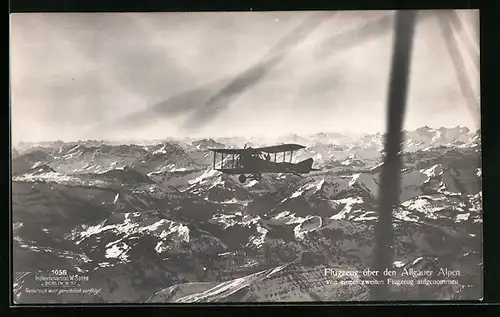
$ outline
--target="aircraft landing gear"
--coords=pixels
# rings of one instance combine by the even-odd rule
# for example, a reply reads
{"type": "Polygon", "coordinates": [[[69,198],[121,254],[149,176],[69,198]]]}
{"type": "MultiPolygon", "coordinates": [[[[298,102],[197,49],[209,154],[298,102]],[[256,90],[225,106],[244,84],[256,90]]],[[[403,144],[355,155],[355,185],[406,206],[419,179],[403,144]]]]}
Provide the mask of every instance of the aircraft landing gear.
{"type": "Polygon", "coordinates": [[[239,176],[239,179],[240,183],[245,183],[247,179],[246,175],[242,174],[239,176]]]}
{"type": "MultiPolygon", "coordinates": [[[[240,183],[245,183],[247,179],[247,178],[245,174],[241,174],[238,179],[239,179],[240,183]]],[[[256,180],[256,181],[260,181],[262,177],[261,174],[255,174],[250,177],[250,178],[256,180]]]]}

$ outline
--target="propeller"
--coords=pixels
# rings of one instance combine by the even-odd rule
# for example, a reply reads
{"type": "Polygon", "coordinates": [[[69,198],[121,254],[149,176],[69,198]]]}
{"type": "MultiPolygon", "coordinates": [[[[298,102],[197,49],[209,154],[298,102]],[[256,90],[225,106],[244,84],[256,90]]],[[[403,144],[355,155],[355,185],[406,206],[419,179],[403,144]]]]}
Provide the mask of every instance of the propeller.
{"type": "MultiPolygon", "coordinates": [[[[414,11],[398,11],[396,17],[396,28],[394,48],[391,70],[390,87],[388,102],[388,125],[384,147],[385,156],[380,177],[379,208],[379,217],[375,231],[375,242],[376,240],[373,268],[380,271],[392,266],[394,235],[392,222],[393,214],[393,208],[399,204],[399,196],[401,165],[400,151],[403,137],[402,128],[406,104],[412,45],[416,14],[414,11]]],[[[464,70],[463,60],[458,49],[458,45],[453,34],[452,26],[456,17],[455,12],[451,12],[437,17],[448,52],[453,63],[462,92],[470,110],[476,117],[479,112],[474,108],[473,101],[474,97],[470,83],[464,70]]],[[[373,285],[371,294],[372,300],[388,300],[391,292],[387,285],[373,285]]]]}
{"type": "MultiPolygon", "coordinates": [[[[406,105],[413,39],[416,16],[416,12],[408,10],[396,12],[395,34],[387,106],[387,130],[384,147],[386,153],[380,176],[379,207],[379,217],[375,228],[374,269],[380,272],[388,268],[392,267],[394,236],[392,221],[394,207],[399,205],[400,177],[402,164],[400,155],[403,136],[402,130],[406,105]]],[[[372,285],[371,294],[372,300],[388,300],[391,292],[387,284],[372,285]]]]}

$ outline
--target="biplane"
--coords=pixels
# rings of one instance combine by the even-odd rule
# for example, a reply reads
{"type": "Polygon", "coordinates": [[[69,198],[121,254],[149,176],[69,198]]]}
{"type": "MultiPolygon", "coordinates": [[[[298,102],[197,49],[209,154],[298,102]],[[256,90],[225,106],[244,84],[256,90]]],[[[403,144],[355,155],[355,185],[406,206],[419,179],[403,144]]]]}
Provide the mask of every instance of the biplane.
{"type": "Polygon", "coordinates": [[[293,153],[298,150],[305,148],[305,146],[294,144],[283,144],[274,146],[254,148],[250,147],[241,149],[208,149],[214,153],[213,160],[213,168],[224,173],[235,175],[240,174],[239,181],[244,184],[248,178],[260,181],[262,173],[291,173],[300,176],[300,174],[306,174],[312,171],[316,171],[320,170],[312,168],[314,160],[310,158],[297,163],[293,163],[293,153]],[[218,157],[220,157],[220,161],[217,161],[218,157]]]}

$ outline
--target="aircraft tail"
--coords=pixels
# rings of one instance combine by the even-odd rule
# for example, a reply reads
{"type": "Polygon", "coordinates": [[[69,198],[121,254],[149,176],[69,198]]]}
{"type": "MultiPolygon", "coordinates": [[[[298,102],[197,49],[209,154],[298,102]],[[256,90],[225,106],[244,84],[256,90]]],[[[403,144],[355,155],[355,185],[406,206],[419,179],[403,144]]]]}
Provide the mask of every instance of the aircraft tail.
{"type": "Polygon", "coordinates": [[[313,162],[314,162],[312,158],[311,158],[304,160],[296,164],[296,169],[295,167],[296,172],[301,173],[309,173],[312,169],[313,162]]]}

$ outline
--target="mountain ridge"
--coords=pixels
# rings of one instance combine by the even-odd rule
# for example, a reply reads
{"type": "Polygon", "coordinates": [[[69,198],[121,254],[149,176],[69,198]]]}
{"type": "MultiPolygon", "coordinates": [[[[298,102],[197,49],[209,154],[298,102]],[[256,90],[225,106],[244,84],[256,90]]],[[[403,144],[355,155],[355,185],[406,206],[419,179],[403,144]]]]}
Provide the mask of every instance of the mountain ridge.
{"type": "MultiPolygon", "coordinates": [[[[186,143],[190,143],[202,140],[211,140],[225,144],[240,144],[245,142],[256,141],[260,137],[253,137],[249,138],[241,136],[235,136],[231,137],[225,136],[213,136],[206,138],[195,138],[191,137],[178,139],[170,137],[159,139],[157,138],[149,140],[85,140],[71,140],[64,141],[60,140],[36,142],[32,141],[20,141],[15,145],[13,144],[12,148],[22,152],[27,149],[35,147],[47,147],[52,148],[62,146],[63,144],[74,145],[98,146],[103,144],[110,145],[131,145],[135,144],[144,146],[164,142],[170,142],[177,140],[186,143]]],[[[280,139],[298,139],[307,140],[310,138],[347,138],[350,140],[364,136],[382,137],[386,134],[380,132],[372,133],[353,133],[331,132],[318,132],[316,133],[306,134],[302,135],[294,133],[290,133],[277,136],[265,142],[280,142],[280,139]]],[[[466,132],[462,134],[473,134],[480,135],[480,129],[474,130],[458,125],[459,126],[448,128],[449,127],[430,128],[426,126],[410,130],[404,130],[405,133],[412,132],[425,132],[429,133],[441,131],[454,131],[458,129],[466,132]]]]}
{"type": "MultiPolygon", "coordinates": [[[[320,272],[326,267],[361,270],[369,266],[373,258],[373,232],[378,216],[378,181],[383,163],[383,134],[355,136],[322,133],[295,156],[297,160],[312,157],[321,169],[300,178],[292,174],[263,174],[261,180],[241,184],[235,176],[223,174],[213,169],[209,148],[213,146],[236,147],[240,141],[209,138],[161,141],[133,145],[101,144],[96,142],[41,144],[19,151],[13,159],[12,181],[14,260],[16,302],[33,303],[42,301],[65,302],[187,302],[353,300],[369,299],[369,289],[360,285],[333,286],[320,272]],[[22,291],[27,287],[37,287],[31,275],[44,272],[56,266],[91,277],[84,287],[101,289],[100,293],[92,296],[81,294],[64,295],[30,294],[22,291]]],[[[478,133],[463,129],[432,131],[424,127],[419,131],[409,131],[402,152],[403,163],[400,202],[394,213],[394,228],[396,236],[394,267],[441,266],[463,272],[457,285],[435,285],[422,288],[402,287],[397,299],[472,299],[481,297],[481,252],[482,210],[480,137],[478,133]]],[[[289,135],[292,141],[298,135],[289,135]]]]}

